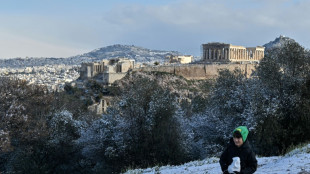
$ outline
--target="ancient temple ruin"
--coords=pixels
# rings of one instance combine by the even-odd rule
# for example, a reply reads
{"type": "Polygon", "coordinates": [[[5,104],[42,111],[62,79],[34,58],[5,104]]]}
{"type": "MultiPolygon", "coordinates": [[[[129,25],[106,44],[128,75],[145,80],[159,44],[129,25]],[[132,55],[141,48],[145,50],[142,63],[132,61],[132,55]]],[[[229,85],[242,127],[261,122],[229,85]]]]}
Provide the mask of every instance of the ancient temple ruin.
{"type": "Polygon", "coordinates": [[[80,70],[80,79],[85,80],[93,78],[98,75],[102,75],[100,77],[100,81],[104,84],[112,84],[113,82],[122,78],[126,75],[127,72],[135,67],[135,60],[126,58],[115,58],[113,59],[106,59],[99,62],[82,63],[80,70]]]}
{"type": "Polygon", "coordinates": [[[179,55],[170,55],[166,57],[169,58],[169,63],[173,63],[186,64],[191,63],[194,59],[195,58],[191,55],[181,55],[183,56],[179,55]]]}
{"type": "Polygon", "coordinates": [[[238,46],[230,44],[221,43],[215,42],[214,42],[206,44],[202,44],[203,53],[202,57],[202,61],[207,62],[251,62],[249,61],[259,62],[264,56],[264,52],[265,48],[261,46],[253,47],[248,47],[238,46]]]}

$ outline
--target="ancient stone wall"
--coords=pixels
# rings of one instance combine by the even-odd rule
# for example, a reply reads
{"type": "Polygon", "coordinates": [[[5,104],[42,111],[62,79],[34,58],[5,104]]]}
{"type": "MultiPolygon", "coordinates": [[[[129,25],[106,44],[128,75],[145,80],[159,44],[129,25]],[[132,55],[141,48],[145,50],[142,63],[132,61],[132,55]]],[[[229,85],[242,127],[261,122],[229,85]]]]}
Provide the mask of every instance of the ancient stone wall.
{"type": "Polygon", "coordinates": [[[213,79],[217,77],[218,75],[218,70],[223,69],[227,69],[231,71],[232,71],[236,68],[240,69],[249,77],[254,69],[256,64],[190,64],[186,65],[174,65],[160,66],[144,67],[133,69],[133,71],[141,71],[150,72],[154,71],[159,72],[164,72],[171,73],[177,75],[182,76],[187,79],[213,79]]]}
{"type": "Polygon", "coordinates": [[[124,73],[104,73],[103,76],[103,83],[106,84],[111,84],[115,81],[123,78],[127,73],[126,72],[124,73]]]}

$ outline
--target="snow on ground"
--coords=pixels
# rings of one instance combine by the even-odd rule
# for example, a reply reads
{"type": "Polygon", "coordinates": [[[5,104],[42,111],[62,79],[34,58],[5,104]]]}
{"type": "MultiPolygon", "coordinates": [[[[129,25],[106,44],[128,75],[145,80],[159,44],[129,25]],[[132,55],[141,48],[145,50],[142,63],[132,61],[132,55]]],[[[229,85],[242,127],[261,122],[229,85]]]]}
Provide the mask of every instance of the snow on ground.
{"type": "MultiPolygon", "coordinates": [[[[257,157],[258,163],[258,168],[255,174],[310,174],[310,143],[308,145],[302,148],[296,149],[290,152],[284,156],[266,157],[257,157]]],[[[219,158],[210,158],[200,161],[196,161],[190,162],[180,166],[166,166],[158,167],[158,166],[151,168],[145,169],[141,169],[129,170],[124,174],[222,174],[219,163],[219,158]]]]}

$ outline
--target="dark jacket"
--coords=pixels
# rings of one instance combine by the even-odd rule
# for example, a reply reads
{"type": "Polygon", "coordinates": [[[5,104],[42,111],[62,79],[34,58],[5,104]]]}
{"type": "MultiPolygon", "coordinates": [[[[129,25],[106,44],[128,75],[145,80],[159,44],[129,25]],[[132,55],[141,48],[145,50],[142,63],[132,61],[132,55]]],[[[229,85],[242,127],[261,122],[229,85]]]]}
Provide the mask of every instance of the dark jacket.
{"type": "Polygon", "coordinates": [[[227,148],[223,153],[220,158],[220,163],[222,171],[227,171],[228,167],[232,162],[233,161],[232,158],[235,157],[239,157],[241,162],[240,165],[241,165],[241,169],[240,173],[243,174],[252,174],[256,171],[257,167],[257,161],[255,155],[250,146],[247,140],[244,142],[242,146],[238,148],[234,143],[232,138],[231,137],[230,142],[227,148]]]}

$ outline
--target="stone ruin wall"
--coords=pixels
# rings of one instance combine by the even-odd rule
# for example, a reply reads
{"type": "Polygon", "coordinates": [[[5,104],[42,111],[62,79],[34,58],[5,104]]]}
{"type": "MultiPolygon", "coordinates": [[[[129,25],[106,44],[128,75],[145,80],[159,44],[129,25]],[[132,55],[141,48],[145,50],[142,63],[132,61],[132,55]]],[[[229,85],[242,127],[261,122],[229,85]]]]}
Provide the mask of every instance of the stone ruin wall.
{"type": "Polygon", "coordinates": [[[248,77],[250,76],[253,70],[255,70],[255,65],[257,64],[191,64],[187,65],[176,65],[162,66],[144,67],[133,69],[133,71],[139,71],[150,72],[154,71],[159,72],[164,72],[171,73],[177,75],[182,76],[187,79],[197,79],[195,80],[204,79],[213,79],[217,77],[218,75],[218,70],[223,69],[227,69],[231,71],[232,71],[236,68],[238,68],[242,70],[247,76],[248,77]]]}

